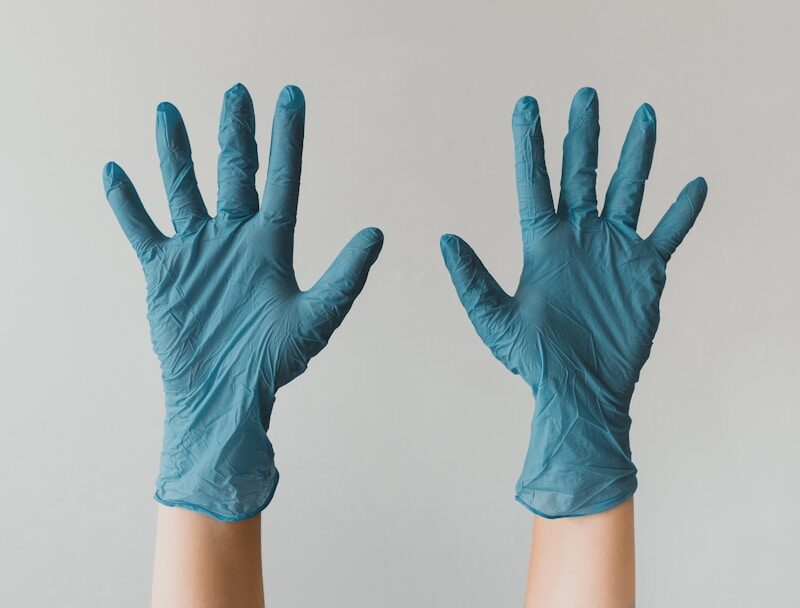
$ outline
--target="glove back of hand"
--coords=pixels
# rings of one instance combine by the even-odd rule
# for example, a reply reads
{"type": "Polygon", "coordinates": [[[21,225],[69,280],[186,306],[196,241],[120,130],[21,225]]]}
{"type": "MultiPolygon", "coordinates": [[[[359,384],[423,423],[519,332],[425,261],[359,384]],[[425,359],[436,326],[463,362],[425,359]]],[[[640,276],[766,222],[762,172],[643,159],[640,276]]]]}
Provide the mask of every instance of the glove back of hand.
{"type": "Polygon", "coordinates": [[[201,511],[224,521],[246,519],[268,506],[279,480],[267,431],[277,390],[303,372],[348,313],[381,249],[383,236],[376,227],[357,233],[318,282],[308,291],[300,291],[293,272],[293,239],[299,187],[305,111],[304,95],[293,85],[281,91],[275,114],[264,204],[260,208],[254,180],[258,166],[253,105],[248,91],[238,84],[225,94],[220,129],[218,216],[209,217],[196,183],[188,138],[180,114],[172,104],[160,103],[157,118],[157,145],[176,236],[167,239],[153,224],[128,177],[117,164],[109,163],[103,171],[107,198],[142,263],[147,283],[147,305],[153,348],[160,359],[166,404],[163,448],[155,498],[162,503],[201,511]]]}
{"type": "Polygon", "coordinates": [[[617,169],[610,184],[602,214],[598,213],[595,189],[599,131],[597,94],[589,88],[579,91],[571,107],[558,210],[554,208],[546,166],[538,103],[529,96],[519,100],[512,117],[524,260],[519,286],[513,297],[504,292],[463,239],[453,235],[442,236],[441,249],[458,294],[476,330],[497,359],[531,386],[536,399],[530,444],[516,491],[517,499],[530,510],[545,517],[586,515],[604,510],[628,499],[636,489],[636,469],[631,460],[629,404],[640,370],[648,358],[659,321],[659,302],[665,283],[667,261],[692,226],[703,205],[708,188],[701,177],[687,185],[650,236],[644,240],[635,231],[655,144],[656,124],[653,109],[646,104],[637,111],[627,137],[617,169]]]}

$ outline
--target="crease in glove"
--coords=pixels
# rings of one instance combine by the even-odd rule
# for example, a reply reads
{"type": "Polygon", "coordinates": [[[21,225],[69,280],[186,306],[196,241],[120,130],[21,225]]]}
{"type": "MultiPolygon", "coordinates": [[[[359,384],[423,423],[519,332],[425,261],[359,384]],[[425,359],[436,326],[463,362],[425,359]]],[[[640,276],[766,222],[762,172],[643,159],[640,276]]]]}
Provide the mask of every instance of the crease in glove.
{"type": "Polygon", "coordinates": [[[267,435],[277,390],[301,374],[347,315],[381,249],[384,235],[375,227],[357,233],[315,285],[307,291],[301,291],[295,279],[292,260],[305,116],[305,101],[299,87],[284,87],[276,108],[264,200],[260,205],[254,181],[258,165],[253,104],[245,86],[236,85],[225,94],[220,126],[217,217],[210,217],[197,187],[190,145],[180,113],[171,103],[158,105],[156,139],[163,177],[176,234],[167,239],[152,222],[127,175],[113,162],[104,167],[105,192],[112,208],[141,261],[147,284],[147,313],[153,347],[161,365],[166,408],[161,459],[155,497],[161,503],[202,512],[225,522],[249,518],[264,509],[273,497],[279,478],[272,445],[267,435]]]}
{"type": "Polygon", "coordinates": [[[512,117],[524,266],[515,295],[506,294],[467,243],[455,235],[443,235],[440,248],[459,298],[479,336],[498,360],[530,386],[536,401],[528,450],[516,489],[516,499],[533,513],[550,518],[587,515],[606,510],[628,499],[637,489],[637,470],[631,458],[629,406],[640,371],[649,356],[659,321],[659,301],[666,281],[666,263],[694,223],[706,198],[707,186],[701,177],[688,184],[647,239],[635,233],[646,180],[650,172],[656,136],[655,112],[643,103],[633,120],[600,214],[595,187],[599,134],[598,94],[586,87],[577,92],[570,111],[569,131],[565,139],[560,201],[555,208],[546,167],[538,103],[531,97],[520,98],[512,117]]]}

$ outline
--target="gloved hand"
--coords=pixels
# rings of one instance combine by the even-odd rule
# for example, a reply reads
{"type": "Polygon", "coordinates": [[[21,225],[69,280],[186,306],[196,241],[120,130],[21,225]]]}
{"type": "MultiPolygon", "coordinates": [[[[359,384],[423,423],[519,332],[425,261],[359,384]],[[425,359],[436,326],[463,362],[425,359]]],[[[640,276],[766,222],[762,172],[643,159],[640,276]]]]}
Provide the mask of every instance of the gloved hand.
{"type": "Polygon", "coordinates": [[[519,285],[513,297],[504,292],[468,245],[457,236],[444,235],[441,240],[442,253],[460,299],[480,337],[502,363],[530,385],[536,399],[530,446],[516,490],[517,499],[534,513],[550,518],[597,513],[622,502],[634,493],[637,483],[629,442],[629,404],[640,370],[648,357],[659,320],[659,301],[665,282],[665,265],[693,224],[706,198],[707,186],[701,177],[688,184],[648,238],[643,239],[635,232],[645,184],[651,166],[656,136],[655,114],[648,104],[642,105],[636,113],[608,191],[602,213],[598,215],[595,189],[599,130],[597,92],[584,87],[573,99],[564,149],[561,191],[557,213],[554,208],[546,167],[538,104],[532,97],[523,97],[517,104],[512,117],[524,261],[519,285]]]}
{"type": "Polygon", "coordinates": [[[147,282],[147,305],[153,345],[161,364],[166,403],[163,449],[155,499],[164,504],[196,510],[226,521],[245,519],[265,508],[272,498],[278,479],[273,450],[266,433],[277,390],[303,372],[349,311],[382,247],[383,235],[376,227],[358,232],[316,284],[309,291],[300,291],[293,272],[293,239],[298,198],[306,102],[299,88],[290,85],[281,92],[275,113],[264,203],[260,209],[254,178],[258,167],[253,104],[246,87],[238,84],[225,93],[219,135],[218,197],[217,216],[209,217],[197,186],[186,130],[178,110],[169,103],[159,104],[157,116],[157,146],[176,235],[168,239],[153,224],[127,175],[113,162],[104,168],[104,185],[112,208],[141,261],[147,282]]]}

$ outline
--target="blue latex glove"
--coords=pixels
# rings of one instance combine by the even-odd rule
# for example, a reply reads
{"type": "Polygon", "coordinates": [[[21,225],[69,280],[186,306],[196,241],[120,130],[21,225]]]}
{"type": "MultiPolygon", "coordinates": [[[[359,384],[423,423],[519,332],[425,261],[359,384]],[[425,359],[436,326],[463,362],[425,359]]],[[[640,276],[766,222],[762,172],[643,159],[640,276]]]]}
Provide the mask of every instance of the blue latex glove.
{"type": "Polygon", "coordinates": [[[245,519],[265,508],[272,498],[278,479],[273,450],[266,434],[277,390],[303,372],[349,311],[382,247],[383,236],[376,227],[357,233],[311,290],[300,291],[293,272],[293,239],[298,198],[306,102],[299,88],[288,85],[280,94],[274,118],[266,188],[261,209],[254,181],[258,166],[253,103],[244,85],[236,85],[225,94],[220,126],[217,217],[209,217],[197,186],[186,129],[176,107],[166,103],[159,104],[157,116],[157,146],[176,236],[166,238],[151,221],[127,175],[113,162],[104,168],[104,185],[112,208],[141,261],[147,281],[147,305],[153,345],[161,364],[166,403],[163,449],[155,499],[164,504],[196,510],[226,521],[245,519]]]}
{"type": "Polygon", "coordinates": [[[650,236],[644,240],[635,232],[645,184],[650,169],[657,135],[654,110],[646,103],[637,111],[623,147],[620,162],[609,187],[602,213],[598,214],[595,189],[599,131],[597,95],[593,89],[581,89],[573,99],[564,147],[561,195],[555,212],[546,168],[538,103],[529,96],[519,100],[512,116],[524,260],[520,283],[513,297],[504,292],[464,240],[450,234],[441,237],[441,250],[461,301],[482,340],[509,370],[521,376],[532,388],[536,401],[531,441],[516,492],[517,499],[533,512],[546,517],[578,516],[602,511],[628,499],[637,487],[629,442],[629,406],[634,386],[647,359],[659,321],[659,301],[665,282],[665,265],[693,224],[706,198],[707,187],[702,177],[688,183],[650,236]]]}

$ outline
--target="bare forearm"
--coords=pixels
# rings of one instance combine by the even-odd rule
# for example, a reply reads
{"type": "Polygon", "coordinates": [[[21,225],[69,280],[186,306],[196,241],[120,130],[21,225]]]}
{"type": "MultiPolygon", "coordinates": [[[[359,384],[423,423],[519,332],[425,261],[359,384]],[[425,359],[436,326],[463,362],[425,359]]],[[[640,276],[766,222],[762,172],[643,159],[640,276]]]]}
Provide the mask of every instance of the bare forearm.
{"type": "Polygon", "coordinates": [[[634,511],[632,499],[611,509],[594,515],[550,520],[534,516],[534,533],[525,608],[585,608],[631,608],[635,603],[634,511]]]}
{"type": "Polygon", "coordinates": [[[175,608],[189,606],[196,608],[218,608],[224,606],[235,606],[241,608],[263,608],[264,604],[261,564],[260,515],[239,522],[222,522],[208,516],[188,510],[160,505],[159,509],[152,593],[152,608],[175,608]]]}

